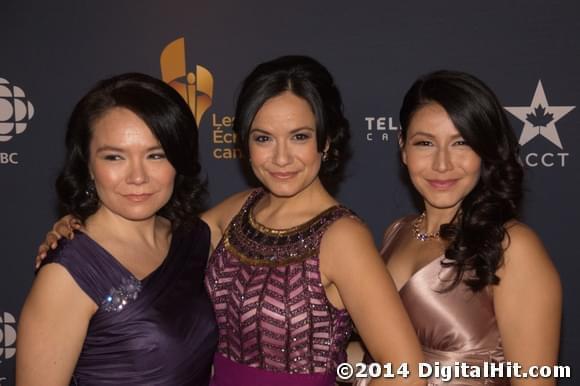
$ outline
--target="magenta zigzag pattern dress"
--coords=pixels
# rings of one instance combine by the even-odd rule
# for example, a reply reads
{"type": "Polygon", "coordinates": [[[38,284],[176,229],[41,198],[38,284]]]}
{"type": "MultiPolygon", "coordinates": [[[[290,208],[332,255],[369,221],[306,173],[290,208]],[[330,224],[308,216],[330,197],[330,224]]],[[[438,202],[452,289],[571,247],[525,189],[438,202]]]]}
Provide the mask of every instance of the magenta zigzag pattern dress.
{"type": "Polygon", "coordinates": [[[344,216],[356,217],[353,212],[342,206],[331,207],[303,225],[284,230],[269,229],[257,223],[252,216],[252,208],[265,193],[261,190],[254,191],[228,227],[223,238],[210,259],[206,276],[206,284],[213,303],[219,330],[218,350],[214,362],[214,386],[275,385],[325,386],[334,385],[336,366],[346,360],[345,348],[352,329],[352,323],[347,311],[334,308],[327,299],[321,282],[318,255],[321,238],[330,224],[344,216]]]}

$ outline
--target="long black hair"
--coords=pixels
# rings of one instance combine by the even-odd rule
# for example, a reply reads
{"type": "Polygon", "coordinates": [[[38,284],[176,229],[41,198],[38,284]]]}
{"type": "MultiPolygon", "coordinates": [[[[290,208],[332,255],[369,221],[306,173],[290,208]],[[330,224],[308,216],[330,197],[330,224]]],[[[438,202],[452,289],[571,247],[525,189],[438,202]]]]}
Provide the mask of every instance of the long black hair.
{"type": "Polygon", "coordinates": [[[503,261],[503,243],[507,236],[505,224],[516,217],[522,196],[523,170],[519,156],[519,145],[504,110],[495,94],[481,81],[475,77],[466,73],[451,71],[437,71],[421,77],[414,83],[405,96],[400,112],[401,134],[404,143],[409,125],[415,112],[423,106],[434,103],[442,106],[465,141],[481,157],[481,171],[479,180],[474,188],[463,200],[453,222],[441,225],[440,234],[448,243],[442,265],[455,268],[455,278],[445,290],[450,290],[462,281],[474,291],[478,291],[489,285],[499,284],[499,279],[496,272],[503,261]]]}

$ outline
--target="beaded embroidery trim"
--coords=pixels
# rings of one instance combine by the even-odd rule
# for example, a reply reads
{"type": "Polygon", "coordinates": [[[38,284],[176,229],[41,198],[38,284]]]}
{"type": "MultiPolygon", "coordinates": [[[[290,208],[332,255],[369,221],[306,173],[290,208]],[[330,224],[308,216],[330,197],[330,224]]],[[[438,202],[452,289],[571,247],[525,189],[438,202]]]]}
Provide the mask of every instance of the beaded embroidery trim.
{"type": "Polygon", "coordinates": [[[320,230],[325,227],[336,218],[347,213],[356,216],[348,209],[339,205],[328,208],[312,219],[305,223],[288,229],[281,230],[268,228],[256,222],[252,214],[253,205],[264,195],[265,191],[257,191],[249,198],[247,203],[232,221],[224,234],[224,247],[244,264],[260,266],[283,266],[304,260],[315,256],[318,252],[320,230]]]}
{"type": "Polygon", "coordinates": [[[340,205],[335,205],[330,207],[319,214],[305,223],[290,228],[284,229],[275,229],[269,228],[261,224],[255,220],[252,209],[250,208],[247,209],[247,219],[250,225],[254,228],[262,233],[268,234],[272,236],[287,236],[301,231],[308,228],[322,217],[324,217],[327,213],[332,211],[335,209],[340,207],[340,205]]]}
{"type": "Polygon", "coordinates": [[[112,288],[109,293],[101,303],[101,308],[107,312],[120,312],[129,304],[136,300],[142,288],[141,282],[131,275],[122,279],[121,283],[118,288],[112,288]]]}

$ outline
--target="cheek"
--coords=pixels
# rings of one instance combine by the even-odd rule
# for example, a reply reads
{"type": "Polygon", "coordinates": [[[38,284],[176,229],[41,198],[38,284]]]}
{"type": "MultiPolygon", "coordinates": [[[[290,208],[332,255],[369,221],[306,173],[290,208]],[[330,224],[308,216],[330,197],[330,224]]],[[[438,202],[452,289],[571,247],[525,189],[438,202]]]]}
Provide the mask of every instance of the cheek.
{"type": "Polygon", "coordinates": [[[306,146],[300,146],[295,149],[295,155],[303,161],[303,163],[310,165],[320,165],[322,158],[322,153],[319,153],[315,142],[306,146]]]}
{"type": "Polygon", "coordinates": [[[118,184],[122,177],[120,172],[114,168],[109,168],[96,165],[92,169],[91,173],[95,183],[95,185],[103,187],[109,187],[118,184]]]}
{"type": "Polygon", "coordinates": [[[252,165],[259,165],[269,158],[269,150],[263,146],[256,145],[254,144],[250,144],[248,148],[250,160],[252,165]]]}
{"type": "Polygon", "coordinates": [[[472,172],[474,176],[475,180],[474,185],[479,181],[481,174],[481,162],[479,161],[473,165],[473,170],[472,172]]]}
{"type": "Polygon", "coordinates": [[[475,154],[469,154],[464,156],[461,162],[463,168],[467,173],[472,174],[479,176],[480,175],[481,167],[481,158],[475,154]]]}
{"type": "Polygon", "coordinates": [[[404,152],[402,157],[403,161],[411,175],[418,173],[424,169],[429,167],[431,163],[430,158],[427,154],[420,154],[417,152],[409,151],[411,152],[404,152]]]}

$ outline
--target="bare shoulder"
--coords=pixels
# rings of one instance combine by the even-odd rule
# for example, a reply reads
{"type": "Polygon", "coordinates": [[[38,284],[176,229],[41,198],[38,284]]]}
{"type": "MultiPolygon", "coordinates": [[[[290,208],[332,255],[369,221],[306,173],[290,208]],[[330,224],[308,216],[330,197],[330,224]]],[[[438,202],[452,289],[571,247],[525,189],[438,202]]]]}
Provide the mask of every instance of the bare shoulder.
{"type": "Polygon", "coordinates": [[[512,220],[506,224],[506,228],[507,236],[504,242],[504,246],[505,250],[504,255],[506,266],[520,264],[524,263],[528,264],[537,261],[538,263],[551,261],[549,256],[541,240],[537,234],[532,228],[525,224],[516,220],[512,220]]]}
{"type": "Polygon", "coordinates": [[[360,218],[353,216],[344,216],[333,222],[328,228],[323,237],[331,240],[335,243],[347,243],[358,237],[356,236],[372,236],[368,227],[360,218]]]}
{"type": "Polygon", "coordinates": [[[398,229],[409,224],[415,219],[417,218],[417,215],[407,215],[397,219],[388,226],[385,230],[383,234],[383,242],[384,242],[398,229]]]}
{"type": "Polygon", "coordinates": [[[539,281],[555,291],[559,291],[560,285],[560,281],[558,273],[553,263],[540,238],[532,228],[525,224],[518,221],[510,221],[506,226],[507,235],[504,245],[505,250],[504,255],[504,263],[497,272],[498,276],[502,279],[515,280],[520,280],[529,282],[534,281],[537,285],[539,281]]]}
{"type": "Polygon", "coordinates": [[[201,217],[210,227],[210,228],[217,227],[223,231],[227,226],[231,220],[239,211],[251,193],[255,191],[255,189],[250,189],[245,191],[239,192],[225,199],[213,207],[202,214],[201,217]]]}
{"type": "Polygon", "coordinates": [[[373,237],[367,225],[361,219],[354,217],[346,216],[337,220],[330,225],[324,235],[321,242],[321,255],[329,253],[333,256],[333,260],[352,259],[365,258],[371,251],[373,255],[378,255],[374,242],[373,237]]]}
{"type": "MultiPolygon", "coordinates": [[[[38,286],[50,288],[51,293],[58,289],[67,290],[75,290],[73,292],[84,293],[68,270],[62,265],[58,263],[49,263],[40,268],[34,282],[34,286],[38,286]]],[[[88,295],[84,295],[89,299],[88,295]]]]}
{"type": "Polygon", "coordinates": [[[74,309],[81,311],[88,316],[97,311],[97,306],[91,299],[79,286],[65,267],[57,263],[51,263],[41,267],[34,281],[32,288],[28,297],[27,302],[40,307],[50,309],[67,308],[74,304],[74,309]]]}
{"type": "Polygon", "coordinates": [[[65,267],[60,264],[56,263],[50,263],[45,265],[40,268],[34,282],[34,286],[38,286],[42,287],[50,285],[51,287],[55,286],[62,287],[74,287],[75,282],[70,274],[65,267]]]}

